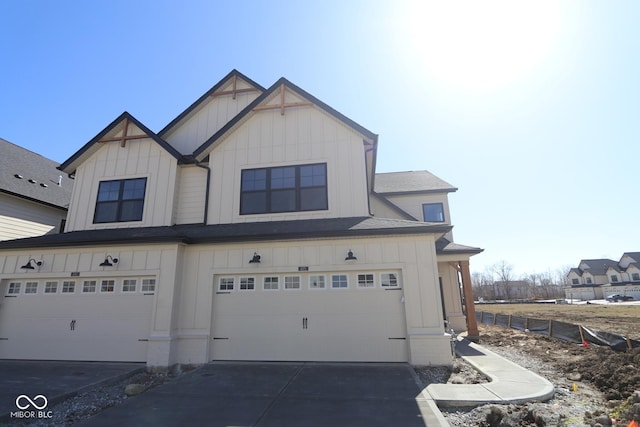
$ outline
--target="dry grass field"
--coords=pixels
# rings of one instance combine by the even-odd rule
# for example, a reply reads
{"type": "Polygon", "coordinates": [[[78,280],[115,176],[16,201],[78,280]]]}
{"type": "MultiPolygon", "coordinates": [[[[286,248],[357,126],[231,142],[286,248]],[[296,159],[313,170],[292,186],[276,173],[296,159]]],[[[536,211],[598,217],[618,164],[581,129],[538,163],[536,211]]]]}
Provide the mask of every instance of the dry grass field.
{"type": "Polygon", "coordinates": [[[582,325],[586,327],[623,335],[633,339],[640,339],[640,304],[609,303],[605,304],[476,304],[476,311],[509,315],[514,315],[540,319],[553,320],[582,325]]]}

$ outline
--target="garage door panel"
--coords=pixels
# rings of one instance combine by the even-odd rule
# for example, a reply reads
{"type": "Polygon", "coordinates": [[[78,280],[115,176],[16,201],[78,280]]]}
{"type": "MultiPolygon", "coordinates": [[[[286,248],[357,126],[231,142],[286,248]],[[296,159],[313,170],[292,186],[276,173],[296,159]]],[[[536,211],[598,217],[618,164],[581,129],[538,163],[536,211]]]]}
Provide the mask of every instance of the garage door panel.
{"type": "Polygon", "coordinates": [[[128,294],[104,295],[100,294],[86,295],[79,294],[63,295],[23,294],[15,297],[4,297],[0,305],[0,358],[9,359],[54,360],[123,361],[147,361],[147,340],[149,335],[154,295],[128,294]]]}
{"type": "Polygon", "coordinates": [[[392,292],[385,289],[304,289],[268,291],[258,289],[251,291],[219,292],[214,295],[210,360],[282,360],[317,361],[408,361],[404,308],[401,291],[392,292]]]}

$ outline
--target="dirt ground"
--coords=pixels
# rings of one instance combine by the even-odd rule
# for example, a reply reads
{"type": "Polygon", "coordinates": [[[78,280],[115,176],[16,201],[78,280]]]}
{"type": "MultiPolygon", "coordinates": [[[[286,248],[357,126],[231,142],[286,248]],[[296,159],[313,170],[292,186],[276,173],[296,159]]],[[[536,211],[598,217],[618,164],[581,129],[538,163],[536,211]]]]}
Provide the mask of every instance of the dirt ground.
{"type": "MultiPolygon", "coordinates": [[[[553,382],[557,390],[570,390],[575,386],[576,390],[593,389],[596,393],[592,396],[582,396],[589,402],[589,410],[584,410],[578,425],[607,425],[626,426],[634,419],[640,422],[640,403],[636,391],[640,389],[640,349],[624,352],[617,352],[607,347],[589,346],[567,343],[543,335],[490,325],[480,325],[480,343],[511,359],[521,353],[532,362],[533,371],[537,365],[543,370],[547,368],[558,373],[548,380],[553,382]]],[[[476,307],[482,311],[564,321],[610,332],[629,334],[633,338],[640,338],[640,327],[637,323],[640,316],[640,306],[600,306],[532,305],[484,306],[476,307]]],[[[496,424],[476,419],[473,425],[489,426],[522,425],[550,425],[537,423],[507,424],[496,424]]],[[[523,406],[509,411],[527,411],[523,406]]],[[[577,425],[561,423],[552,425],[577,425]]],[[[566,401],[559,406],[572,403],[566,401]]],[[[527,418],[524,414],[521,421],[527,418]]]]}
{"type": "Polygon", "coordinates": [[[562,321],[621,335],[633,339],[640,339],[640,303],[619,303],[585,304],[475,304],[476,311],[509,315],[515,315],[533,318],[562,321]]]}

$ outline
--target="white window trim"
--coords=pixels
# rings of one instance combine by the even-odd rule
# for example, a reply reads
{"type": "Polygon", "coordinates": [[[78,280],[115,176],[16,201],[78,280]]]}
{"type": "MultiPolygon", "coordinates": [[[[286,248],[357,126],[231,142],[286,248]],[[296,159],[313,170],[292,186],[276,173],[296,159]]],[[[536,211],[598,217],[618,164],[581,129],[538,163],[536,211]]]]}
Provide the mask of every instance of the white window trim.
{"type": "Polygon", "coordinates": [[[140,284],[140,292],[144,294],[155,294],[157,286],[157,279],[155,278],[142,278],[140,284]],[[145,284],[144,283],[145,280],[153,280],[153,290],[144,290],[143,288],[145,284]]]}
{"type": "Polygon", "coordinates": [[[283,290],[288,291],[298,291],[302,290],[302,277],[299,275],[286,275],[284,276],[283,285],[283,290]],[[287,278],[297,278],[298,280],[298,287],[296,288],[288,288],[286,287],[287,283],[286,282],[287,278]]]}
{"type": "Polygon", "coordinates": [[[262,290],[265,291],[271,292],[272,291],[279,291],[281,287],[280,286],[281,282],[280,280],[280,276],[276,275],[265,275],[262,279],[262,290]],[[277,285],[278,285],[276,289],[270,288],[265,288],[265,279],[267,279],[268,278],[276,278],[277,280],[277,285]]]}
{"type": "Polygon", "coordinates": [[[239,289],[240,282],[239,279],[236,283],[236,278],[231,276],[219,276],[218,279],[217,288],[217,292],[232,292],[239,289]],[[228,279],[232,280],[232,288],[230,289],[222,289],[222,281],[225,280],[230,280],[228,279]],[[237,282],[238,289],[236,289],[236,284],[237,282]]]}
{"type": "Polygon", "coordinates": [[[235,290],[243,292],[252,292],[256,290],[258,285],[257,278],[254,276],[239,276],[236,282],[234,282],[234,290],[235,290]],[[253,289],[242,289],[242,283],[243,279],[252,279],[253,281],[253,289]]]}
{"type": "Polygon", "coordinates": [[[76,294],[78,282],[74,280],[63,280],[60,289],[60,294],[65,295],[72,295],[76,294]],[[74,283],[74,288],[73,292],[64,292],[64,287],[65,283],[74,283]]]}
{"type": "Polygon", "coordinates": [[[335,290],[346,290],[350,288],[349,281],[349,275],[347,274],[331,274],[330,289],[335,290]],[[346,287],[334,287],[333,284],[333,277],[336,276],[345,276],[346,280],[346,287]]]}
{"type": "Polygon", "coordinates": [[[374,289],[377,287],[376,284],[376,277],[375,273],[371,272],[360,272],[356,274],[356,287],[359,289],[374,289]],[[370,275],[372,276],[373,284],[370,286],[364,286],[360,284],[360,276],[362,275],[370,275]]]}
{"type": "Polygon", "coordinates": [[[46,295],[54,295],[60,293],[61,289],[60,285],[59,287],[60,282],[58,281],[51,280],[49,281],[45,281],[44,283],[43,294],[46,295]],[[47,292],[47,285],[51,283],[55,283],[56,284],[55,288],[55,292],[47,292]]]}
{"type": "Polygon", "coordinates": [[[326,275],[322,274],[314,274],[308,276],[308,289],[314,291],[325,290],[328,288],[327,285],[326,275]],[[322,277],[323,279],[323,287],[312,287],[311,282],[313,277],[322,277]]]}
{"type": "Polygon", "coordinates": [[[40,288],[39,285],[39,281],[27,281],[29,282],[25,282],[25,285],[22,293],[25,295],[37,295],[40,288]],[[27,292],[27,285],[32,283],[36,283],[36,292],[32,292],[32,293],[27,292]]]}
{"type": "Polygon", "coordinates": [[[117,284],[118,284],[116,280],[114,279],[101,279],[99,282],[99,293],[102,294],[115,294],[116,292],[117,284]],[[105,282],[106,281],[113,281],[113,290],[111,291],[103,291],[102,288],[103,282],[105,282]]]}
{"type": "Polygon", "coordinates": [[[7,285],[6,294],[4,295],[17,295],[21,294],[22,290],[22,282],[9,282],[7,285]],[[10,292],[11,288],[11,284],[17,284],[17,292],[10,292]]]}
{"type": "Polygon", "coordinates": [[[99,283],[98,285],[98,280],[83,280],[82,285],[81,294],[96,294],[98,291],[99,283]],[[88,282],[95,282],[94,285],[94,290],[92,291],[85,291],[85,283],[88,282]]]}
{"type": "Polygon", "coordinates": [[[138,288],[139,279],[137,278],[127,278],[122,280],[121,291],[121,293],[127,294],[131,294],[138,293],[139,286],[138,288]],[[135,283],[135,287],[133,291],[129,290],[125,290],[125,281],[127,281],[128,280],[133,280],[135,283]]]}
{"type": "Polygon", "coordinates": [[[398,289],[402,287],[400,281],[400,276],[398,272],[388,272],[384,271],[386,272],[380,272],[380,287],[383,289],[398,289]],[[397,284],[394,286],[384,286],[382,276],[385,274],[391,274],[395,275],[397,284]]]}

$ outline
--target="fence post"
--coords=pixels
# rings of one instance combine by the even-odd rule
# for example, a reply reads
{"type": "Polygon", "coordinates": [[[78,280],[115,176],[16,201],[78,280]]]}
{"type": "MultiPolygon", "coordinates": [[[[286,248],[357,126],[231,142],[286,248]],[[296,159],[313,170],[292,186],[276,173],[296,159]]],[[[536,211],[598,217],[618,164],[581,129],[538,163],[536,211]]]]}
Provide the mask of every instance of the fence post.
{"type": "Polygon", "coordinates": [[[553,320],[549,320],[549,337],[552,337],[552,330],[553,320]]]}
{"type": "Polygon", "coordinates": [[[526,318],[525,316],[525,330],[529,329],[528,328],[529,318],[526,318]]]}
{"type": "Polygon", "coordinates": [[[496,325],[497,323],[497,314],[494,313],[493,316],[493,325],[496,325]]]}
{"type": "Polygon", "coordinates": [[[633,348],[632,343],[629,337],[627,335],[626,339],[628,350],[632,350],[633,348]]]}
{"type": "Polygon", "coordinates": [[[584,345],[585,342],[583,330],[581,325],[577,325],[579,326],[579,331],[581,340],[583,345],[584,345]]]}
{"type": "Polygon", "coordinates": [[[511,328],[512,316],[510,313],[508,320],[508,327],[511,328]]]}

